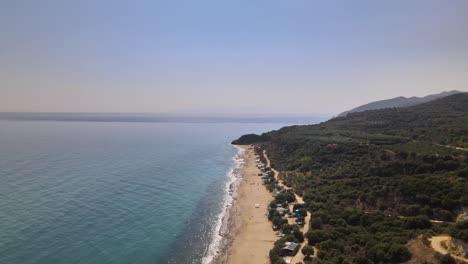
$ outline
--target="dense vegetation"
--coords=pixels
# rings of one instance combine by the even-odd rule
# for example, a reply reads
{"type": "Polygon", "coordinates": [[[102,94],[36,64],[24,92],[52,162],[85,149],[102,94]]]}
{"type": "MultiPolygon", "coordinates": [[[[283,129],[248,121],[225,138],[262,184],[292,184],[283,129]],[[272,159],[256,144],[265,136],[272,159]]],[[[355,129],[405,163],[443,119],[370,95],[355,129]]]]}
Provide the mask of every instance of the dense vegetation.
{"type": "Polygon", "coordinates": [[[261,142],[268,141],[271,139],[270,137],[264,134],[265,135],[259,135],[261,136],[254,134],[249,134],[241,136],[238,140],[233,141],[232,144],[249,144],[261,142]]]}
{"type": "Polygon", "coordinates": [[[316,125],[287,127],[255,137],[240,138],[236,143],[256,143],[269,153],[273,167],[281,171],[280,177],[304,199],[306,208],[312,213],[311,230],[306,236],[309,244],[318,247],[318,257],[313,261],[317,263],[393,263],[408,261],[412,256],[405,244],[420,234],[427,236],[436,233],[447,233],[468,242],[468,222],[455,222],[461,208],[468,205],[468,93],[449,96],[429,103],[405,108],[383,109],[350,114],[316,125]]]}

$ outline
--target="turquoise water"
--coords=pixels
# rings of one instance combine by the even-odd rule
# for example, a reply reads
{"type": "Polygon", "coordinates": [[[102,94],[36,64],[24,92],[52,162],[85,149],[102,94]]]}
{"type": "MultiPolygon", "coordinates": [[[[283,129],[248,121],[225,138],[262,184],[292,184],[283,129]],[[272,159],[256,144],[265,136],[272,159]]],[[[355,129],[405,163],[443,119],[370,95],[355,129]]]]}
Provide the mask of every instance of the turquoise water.
{"type": "Polygon", "coordinates": [[[266,131],[279,128],[285,124],[273,123],[149,123],[93,122],[19,121],[0,121],[0,263],[200,263],[202,258],[207,252],[217,218],[222,210],[222,203],[230,170],[235,164],[233,158],[238,151],[228,142],[244,133],[266,131]]]}

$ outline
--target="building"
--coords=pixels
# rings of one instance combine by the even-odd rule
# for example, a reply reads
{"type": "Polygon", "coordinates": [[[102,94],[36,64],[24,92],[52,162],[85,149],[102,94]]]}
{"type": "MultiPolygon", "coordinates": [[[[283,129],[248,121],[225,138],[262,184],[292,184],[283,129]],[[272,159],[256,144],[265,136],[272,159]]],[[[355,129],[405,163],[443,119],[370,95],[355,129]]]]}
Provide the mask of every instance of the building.
{"type": "Polygon", "coordinates": [[[284,215],[289,212],[289,210],[285,208],[281,207],[277,207],[276,210],[279,214],[283,216],[284,215]]]}
{"type": "Polygon", "coordinates": [[[286,256],[295,256],[299,250],[300,246],[299,244],[292,242],[285,242],[285,246],[281,249],[281,255],[286,256]]]}

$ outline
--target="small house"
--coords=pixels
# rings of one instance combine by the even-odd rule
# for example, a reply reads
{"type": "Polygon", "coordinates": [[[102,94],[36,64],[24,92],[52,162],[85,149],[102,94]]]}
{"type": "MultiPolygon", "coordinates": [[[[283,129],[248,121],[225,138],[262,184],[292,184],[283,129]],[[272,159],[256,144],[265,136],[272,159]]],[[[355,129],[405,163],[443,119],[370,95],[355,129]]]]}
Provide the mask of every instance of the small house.
{"type": "Polygon", "coordinates": [[[286,256],[295,256],[299,250],[300,246],[299,244],[292,242],[285,242],[285,246],[281,249],[281,255],[286,256]]]}

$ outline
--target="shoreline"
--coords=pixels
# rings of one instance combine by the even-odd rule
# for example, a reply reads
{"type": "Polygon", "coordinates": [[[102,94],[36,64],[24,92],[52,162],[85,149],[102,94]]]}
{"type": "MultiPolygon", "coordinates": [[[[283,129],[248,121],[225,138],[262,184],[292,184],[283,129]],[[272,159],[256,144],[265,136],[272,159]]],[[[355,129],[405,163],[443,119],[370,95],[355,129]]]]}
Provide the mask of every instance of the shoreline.
{"type": "Polygon", "coordinates": [[[249,263],[269,263],[269,252],[277,238],[268,220],[267,213],[268,207],[272,199],[272,195],[265,187],[260,177],[256,176],[260,172],[256,165],[254,151],[251,145],[237,145],[236,147],[240,148],[240,157],[243,161],[239,170],[239,179],[237,188],[228,191],[235,191],[232,195],[232,205],[228,210],[223,221],[223,226],[220,235],[224,238],[219,250],[211,263],[221,264],[222,263],[238,264],[249,263]],[[258,209],[255,204],[259,205],[258,209]]]}
{"type": "Polygon", "coordinates": [[[233,158],[235,164],[228,174],[229,178],[226,184],[226,192],[222,205],[223,209],[217,216],[218,219],[207,249],[201,261],[202,264],[224,263],[226,262],[220,262],[224,253],[232,241],[233,220],[236,208],[236,201],[238,190],[241,180],[241,171],[244,164],[244,160],[243,157],[245,150],[239,146],[233,145],[238,150],[237,154],[233,158]]]}

